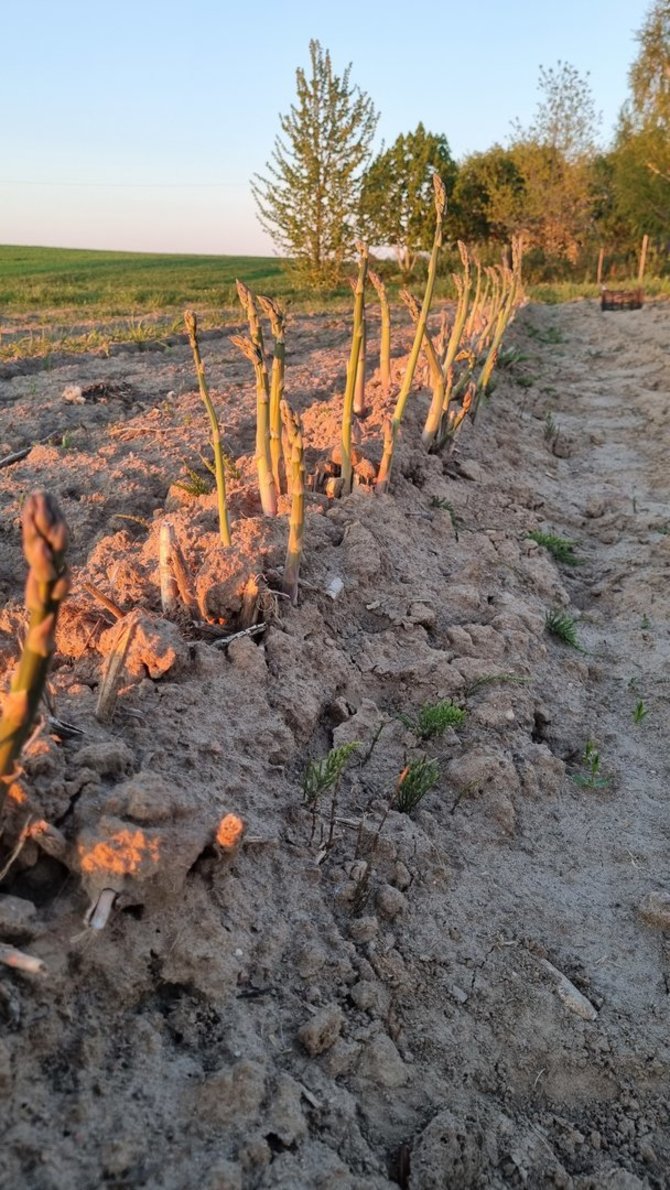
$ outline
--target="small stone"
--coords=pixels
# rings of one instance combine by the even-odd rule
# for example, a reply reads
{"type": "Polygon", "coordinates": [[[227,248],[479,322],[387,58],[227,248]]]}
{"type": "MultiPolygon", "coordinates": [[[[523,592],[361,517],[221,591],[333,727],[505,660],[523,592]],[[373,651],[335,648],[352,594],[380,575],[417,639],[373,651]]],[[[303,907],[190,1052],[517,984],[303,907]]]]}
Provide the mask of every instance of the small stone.
{"type": "Polygon", "coordinates": [[[349,928],[349,935],[355,943],[366,943],[371,941],[376,937],[379,927],[376,917],[367,916],[353,919],[350,923],[349,928]]]}
{"type": "Polygon", "coordinates": [[[337,1005],[331,1004],[324,1007],[298,1030],[298,1040],[312,1057],[317,1056],[331,1048],[341,1033],[344,1019],[342,1011],[337,1005]]]}
{"type": "Polygon", "coordinates": [[[397,861],[393,869],[392,882],[397,888],[404,892],[409,888],[412,882],[412,876],[406,865],[401,861],[397,861]]]}
{"type": "Polygon", "coordinates": [[[380,916],[389,920],[393,920],[407,909],[407,900],[401,891],[391,885],[384,885],[377,894],[376,901],[376,906],[380,916]]]}
{"type": "Polygon", "coordinates": [[[15,941],[34,937],[36,931],[33,922],[36,910],[32,902],[23,898],[8,895],[0,897],[0,938],[6,941],[15,941]]]}
{"type": "Polygon", "coordinates": [[[460,476],[466,479],[478,483],[483,483],[486,479],[486,473],[481,465],[472,459],[466,459],[460,462],[458,470],[460,476]]]}
{"type": "Polygon", "coordinates": [[[452,996],[457,1002],[463,1005],[467,1002],[469,998],[468,993],[457,985],[453,984],[449,989],[452,996]]]}
{"type": "Polygon", "coordinates": [[[437,613],[434,607],[426,603],[420,602],[413,602],[409,608],[409,617],[412,623],[419,624],[427,629],[431,629],[435,626],[437,618],[437,613]]]}
{"type": "Polygon", "coordinates": [[[605,503],[602,498],[594,495],[588,500],[584,510],[586,518],[597,519],[603,516],[605,511],[605,503]]]}
{"type": "Polygon", "coordinates": [[[573,454],[574,444],[573,440],[566,435],[559,433],[554,439],[552,445],[552,452],[556,457],[563,458],[568,458],[573,454]]]}
{"type": "Polygon", "coordinates": [[[670,929],[670,893],[663,891],[653,891],[648,893],[638,907],[638,912],[649,924],[664,929],[670,929]]]}
{"type": "Polygon", "coordinates": [[[240,1167],[224,1158],[215,1162],[210,1169],[205,1186],[207,1190],[242,1190],[242,1177],[240,1167]]]}
{"type": "Polygon", "coordinates": [[[0,1038],[0,1096],[5,1097],[10,1094],[12,1085],[11,1068],[11,1054],[6,1042],[0,1038]]]}
{"type": "Polygon", "coordinates": [[[62,394],[62,399],[68,403],[81,405],[86,403],[81,386],[72,384],[65,387],[62,394]]]}
{"type": "Polygon", "coordinates": [[[296,968],[300,976],[304,979],[311,978],[323,968],[326,962],[326,953],[320,946],[314,945],[306,945],[299,953],[296,960],[296,968]]]}
{"type": "Polygon", "coordinates": [[[378,986],[373,982],[366,980],[361,980],[351,988],[350,995],[355,1005],[362,1011],[369,1011],[378,1008],[380,999],[378,986]]]}
{"type": "Polygon", "coordinates": [[[121,740],[111,740],[90,744],[81,749],[74,757],[74,763],[78,768],[87,767],[102,776],[122,776],[133,769],[133,754],[128,746],[121,740]]]}
{"type": "Polygon", "coordinates": [[[387,1035],[381,1034],[374,1038],[364,1047],[358,1066],[358,1072],[361,1077],[369,1080],[375,1084],[389,1088],[395,1088],[404,1085],[408,1080],[409,1075],[394,1043],[387,1035]]]}

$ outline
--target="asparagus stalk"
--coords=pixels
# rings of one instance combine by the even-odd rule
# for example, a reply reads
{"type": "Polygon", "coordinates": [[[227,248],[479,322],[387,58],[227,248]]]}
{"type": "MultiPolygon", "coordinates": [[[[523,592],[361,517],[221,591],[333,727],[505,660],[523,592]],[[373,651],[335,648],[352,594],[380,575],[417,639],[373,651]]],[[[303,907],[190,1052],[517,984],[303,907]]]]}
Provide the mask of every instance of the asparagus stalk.
{"type": "Polygon", "coordinates": [[[270,392],[269,418],[270,448],[271,467],[277,495],[281,494],[282,489],[281,474],[282,450],[281,441],[282,428],[281,408],[284,392],[285,362],[285,340],[284,336],[285,314],[279,303],[274,300],[258,295],[258,303],[263,313],[269,318],[274,339],[274,344],[270,392]]]}
{"type": "Polygon", "coordinates": [[[193,355],[200,393],[210,421],[212,446],[214,454],[220,536],[223,545],[228,548],[231,544],[231,539],[227,505],[224,463],[219,425],[215,409],[210,397],[197,337],[197,320],[194,311],[186,310],[184,316],[186,329],[193,355]]]}
{"type": "Polygon", "coordinates": [[[362,334],[357,369],[353,408],[354,415],[361,417],[364,416],[366,410],[365,401],[366,363],[367,341],[367,325],[365,303],[363,299],[361,318],[362,316],[362,334]]]}
{"type": "Polygon", "coordinates": [[[302,427],[299,416],[295,414],[286,401],[282,401],[281,410],[282,418],[290,447],[291,469],[290,483],[291,497],[291,506],[288,545],[283,580],[283,590],[290,598],[293,605],[297,605],[299,586],[299,573],[303,549],[304,527],[304,469],[302,427]]]}
{"type": "Polygon", "coordinates": [[[270,449],[270,423],[269,414],[270,398],[267,372],[259,344],[243,337],[235,336],[230,339],[253,364],[256,378],[257,406],[256,457],[260,497],[264,515],[274,517],[277,513],[277,491],[273,476],[270,449]]]}
{"type": "Polygon", "coordinates": [[[363,339],[364,305],[364,294],[368,260],[368,251],[367,246],[359,242],[357,246],[359,253],[359,264],[355,292],[353,333],[345,387],[342,429],[342,456],[341,473],[343,481],[343,491],[346,495],[351,491],[353,472],[351,452],[352,424],[356,383],[363,339]]]}
{"type": "Polygon", "coordinates": [[[69,582],[65,558],[67,539],[67,526],[57,502],[46,492],[38,491],[29,496],[25,503],[22,518],[23,548],[29,569],[26,586],[25,599],[29,617],[28,629],[21,658],[10,687],[0,722],[0,782],[10,784],[20,752],[29,736],[45,686],[50,660],[55,648],[55,627],[60,606],[68,591],[69,582]]]}
{"type": "Polygon", "coordinates": [[[380,303],[381,317],[380,364],[380,376],[384,395],[387,396],[390,390],[391,377],[390,360],[390,311],[387,293],[381,277],[372,270],[368,270],[368,276],[377,294],[380,303]]]}
{"type": "Polygon", "coordinates": [[[390,444],[385,443],[384,452],[377,481],[377,490],[381,493],[386,491],[389,484],[394,450],[398,432],[411,388],[415,370],[424,337],[425,329],[434,289],[439,251],[442,245],[442,227],[446,204],[446,193],[444,185],[438,174],[433,174],[433,180],[435,192],[436,226],[423,303],[403,381],[391,422],[391,439],[390,444]]]}

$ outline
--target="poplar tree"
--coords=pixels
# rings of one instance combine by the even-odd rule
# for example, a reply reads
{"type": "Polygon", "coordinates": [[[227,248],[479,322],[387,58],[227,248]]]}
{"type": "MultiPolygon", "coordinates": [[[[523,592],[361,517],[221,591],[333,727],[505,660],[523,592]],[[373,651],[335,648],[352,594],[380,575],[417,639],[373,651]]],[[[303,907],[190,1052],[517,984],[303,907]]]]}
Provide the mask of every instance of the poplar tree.
{"type": "Polygon", "coordinates": [[[280,249],[292,258],[301,281],[312,288],[323,289],[338,284],[344,264],[354,245],[362,177],[371,155],[371,144],[379,117],[370,98],[350,81],[351,63],[340,77],[333,70],[330,54],[314,39],[309,44],[311,68],[309,76],[301,67],[296,72],[297,98],[288,115],[280,115],[280,131],[264,175],[255,175],[251,184],[260,223],[280,249]]]}

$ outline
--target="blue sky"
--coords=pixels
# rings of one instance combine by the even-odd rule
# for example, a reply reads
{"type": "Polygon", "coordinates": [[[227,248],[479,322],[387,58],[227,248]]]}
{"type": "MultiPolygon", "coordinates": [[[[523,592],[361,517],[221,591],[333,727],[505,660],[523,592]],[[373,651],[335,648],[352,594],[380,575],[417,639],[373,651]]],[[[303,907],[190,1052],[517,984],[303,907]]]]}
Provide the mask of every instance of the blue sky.
{"type": "Polygon", "coordinates": [[[19,4],[6,1],[0,23],[2,142],[0,157],[0,242],[174,252],[271,253],[272,245],[257,223],[248,179],[267,162],[278,127],[278,113],[287,111],[295,95],[295,68],[307,64],[310,37],[329,49],[338,74],[352,61],[352,80],[370,95],[381,114],[377,137],[388,144],[422,120],[429,130],[446,134],[456,157],[507,139],[515,117],[528,124],[536,107],[539,65],[554,66],[559,58],[589,74],[596,104],[603,114],[602,137],[608,139],[627,90],[627,70],[636,52],[635,36],[649,7],[647,0],[565,0],[531,5],[530,0],[480,0],[459,4],[446,0],[424,6],[397,0],[344,0],[318,7],[302,0],[239,2],[149,0],[32,0],[19,4]]]}

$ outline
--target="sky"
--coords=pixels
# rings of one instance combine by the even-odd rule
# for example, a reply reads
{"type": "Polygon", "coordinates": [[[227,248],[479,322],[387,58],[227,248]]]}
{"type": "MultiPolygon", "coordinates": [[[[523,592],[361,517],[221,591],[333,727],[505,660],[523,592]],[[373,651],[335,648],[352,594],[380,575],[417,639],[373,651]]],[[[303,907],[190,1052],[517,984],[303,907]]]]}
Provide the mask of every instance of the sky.
{"type": "Polygon", "coordinates": [[[380,114],[376,145],[389,144],[422,121],[429,131],[446,135],[455,158],[508,140],[513,120],[529,124],[537,104],[539,66],[552,67],[562,59],[588,75],[597,107],[602,113],[601,137],[606,144],[627,94],[627,71],[637,51],[636,39],[650,0],[469,0],[431,0],[426,6],[393,0],[322,0],[319,5],[302,0],[193,0],[179,4],[171,0],[5,0],[0,27],[2,137],[0,155],[0,243],[190,253],[273,254],[273,243],[258,224],[249,182],[270,158],[280,119],[295,99],[295,69],[309,66],[308,42],[314,37],[329,51],[338,75],[352,62],[351,80],[370,96],[380,114]]]}

